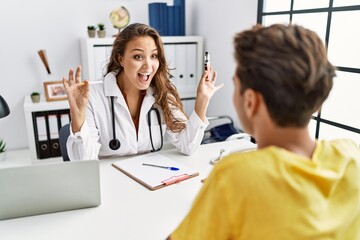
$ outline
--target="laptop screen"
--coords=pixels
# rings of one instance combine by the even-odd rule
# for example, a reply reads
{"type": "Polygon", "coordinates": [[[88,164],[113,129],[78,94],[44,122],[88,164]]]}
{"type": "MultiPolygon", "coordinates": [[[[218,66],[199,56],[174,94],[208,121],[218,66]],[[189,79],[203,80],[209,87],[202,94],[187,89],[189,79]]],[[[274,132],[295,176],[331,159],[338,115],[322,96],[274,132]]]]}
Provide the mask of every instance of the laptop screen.
{"type": "Polygon", "coordinates": [[[54,162],[7,168],[0,168],[0,220],[33,215],[49,213],[83,208],[99,206],[101,202],[100,191],[99,166],[99,160],[83,160],[85,161],[63,162],[54,162]]]}

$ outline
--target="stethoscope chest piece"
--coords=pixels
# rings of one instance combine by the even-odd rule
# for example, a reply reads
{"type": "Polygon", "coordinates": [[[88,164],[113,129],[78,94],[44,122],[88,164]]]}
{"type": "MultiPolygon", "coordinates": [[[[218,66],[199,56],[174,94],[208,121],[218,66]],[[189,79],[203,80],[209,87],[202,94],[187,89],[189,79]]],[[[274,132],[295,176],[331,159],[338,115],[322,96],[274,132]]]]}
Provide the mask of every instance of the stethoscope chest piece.
{"type": "Polygon", "coordinates": [[[121,145],[119,140],[117,139],[112,139],[109,143],[109,145],[110,149],[114,150],[118,150],[119,149],[121,145]]]}

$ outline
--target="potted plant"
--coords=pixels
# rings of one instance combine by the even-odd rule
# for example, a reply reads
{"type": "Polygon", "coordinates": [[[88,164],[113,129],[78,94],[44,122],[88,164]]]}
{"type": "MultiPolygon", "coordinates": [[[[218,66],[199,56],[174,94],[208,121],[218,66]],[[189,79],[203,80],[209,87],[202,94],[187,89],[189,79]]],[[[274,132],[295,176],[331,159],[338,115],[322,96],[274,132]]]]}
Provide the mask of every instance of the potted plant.
{"type": "Polygon", "coordinates": [[[105,26],[103,23],[99,23],[98,25],[97,23],[98,29],[97,33],[99,38],[105,38],[106,33],[105,26]]]}
{"type": "Polygon", "coordinates": [[[31,98],[33,103],[38,103],[40,100],[40,94],[38,92],[34,92],[31,94],[31,98]]]}
{"type": "Polygon", "coordinates": [[[87,27],[88,31],[88,36],[91,38],[95,38],[96,32],[96,26],[90,25],[87,27]]]}
{"type": "Polygon", "coordinates": [[[0,161],[4,161],[6,158],[6,143],[4,139],[0,139],[0,161]]]}

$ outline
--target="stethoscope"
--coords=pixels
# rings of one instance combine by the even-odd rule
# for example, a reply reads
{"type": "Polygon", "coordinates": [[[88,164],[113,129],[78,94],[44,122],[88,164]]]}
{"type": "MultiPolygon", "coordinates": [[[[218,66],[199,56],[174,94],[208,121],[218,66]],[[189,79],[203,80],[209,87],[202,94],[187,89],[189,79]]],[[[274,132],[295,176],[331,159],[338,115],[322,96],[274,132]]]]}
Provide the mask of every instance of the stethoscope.
{"type": "MultiPolygon", "coordinates": [[[[148,113],[147,112],[147,116],[149,131],[151,144],[152,148],[151,152],[156,152],[162,149],[163,143],[163,133],[161,123],[161,119],[159,110],[153,106],[152,106],[148,113]],[[155,149],[153,142],[151,126],[151,112],[154,111],[155,111],[157,118],[158,124],[159,126],[161,139],[161,143],[159,148],[155,149]]],[[[112,125],[113,133],[113,138],[114,139],[110,140],[109,145],[110,149],[114,150],[118,150],[119,149],[121,145],[120,141],[116,138],[115,123],[114,103],[114,96],[111,96],[112,125]]]]}

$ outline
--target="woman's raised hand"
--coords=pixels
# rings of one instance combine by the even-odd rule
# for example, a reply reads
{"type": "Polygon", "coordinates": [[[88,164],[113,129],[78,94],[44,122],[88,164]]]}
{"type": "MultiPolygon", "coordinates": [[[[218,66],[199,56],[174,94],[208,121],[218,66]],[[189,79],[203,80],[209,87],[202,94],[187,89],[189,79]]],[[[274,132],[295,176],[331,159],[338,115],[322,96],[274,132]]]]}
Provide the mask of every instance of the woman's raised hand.
{"type": "Polygon", "coordinates": [[[71,68],[69,71],[68,81],[64,76],[63,80],[63,84],[67,94],[70,108],[71,122],[72,130],[74,133],[79,132],[85,120],[85,112],[88,101],[89,84],[87,80],[81,83],[81,66],[78,66],[74,75],[74,70],[71,68]]]}
{"type": "Polygon", "coordinates": [[[217,75],[216,71],[213,72],[213,69],[210,65],[209,70],[208,70],[204,72],[199,83],[197,90],[197,95],[195,105],[195,110],[198,116],[204,121],[206,117],[206,113],[210,99],[214,94],[218,90],[223,87],[223,83],[219,85],[215,86],[217,75]]]}
{"type": "Polygon", "coordinates": [[[223,83],[219,85],[215,86],[216,81],[217,77],[217,73],[215,70],[213,73],[213,69],[210,65],[210,69],[204,72],[199,83],[197,91],[197,97],[204,98],[210,100],[214,93],[224,86],[224,84],[223,83]]]}

